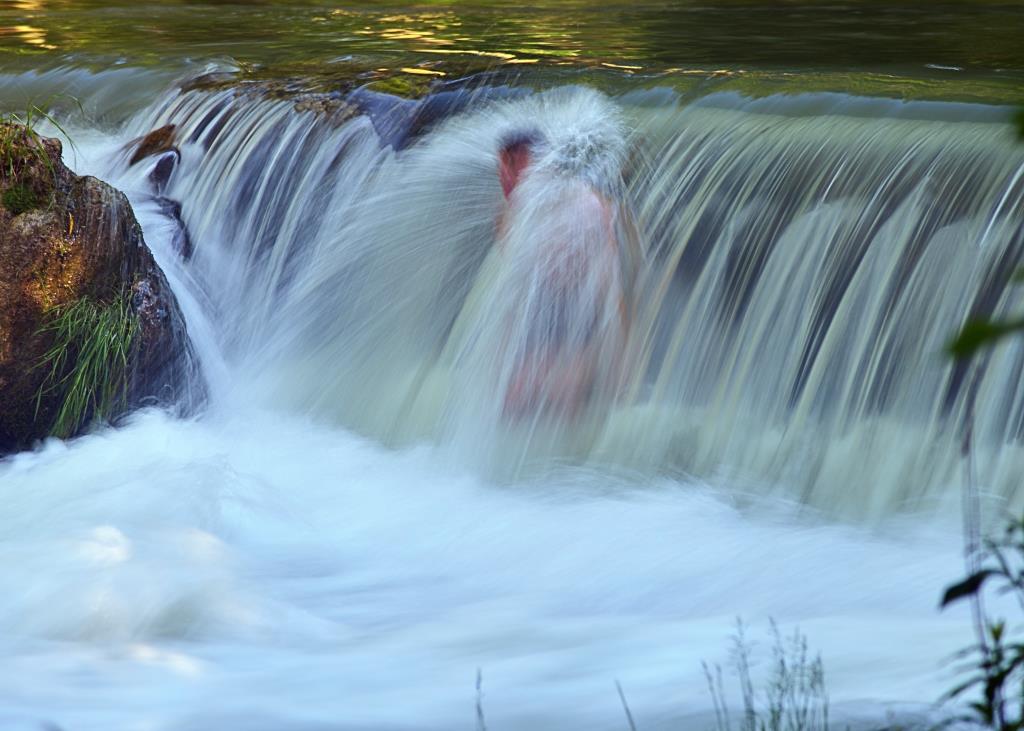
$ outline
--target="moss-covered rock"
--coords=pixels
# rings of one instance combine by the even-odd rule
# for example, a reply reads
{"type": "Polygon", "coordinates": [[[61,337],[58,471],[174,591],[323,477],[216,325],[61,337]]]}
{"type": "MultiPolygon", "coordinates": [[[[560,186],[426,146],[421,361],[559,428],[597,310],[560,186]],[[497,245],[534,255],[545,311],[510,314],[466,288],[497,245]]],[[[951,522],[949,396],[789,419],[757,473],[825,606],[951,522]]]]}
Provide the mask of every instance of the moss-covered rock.
{"type": "Polygon", "coordinates": [[[73,339],[64,350],[64,358],[54,365],[55,319],[77,302],[88,301],[101,308],[123,301],[131,317],[131,339],[121,374],[115,362],[102,371],[124,381],[116,403],[111,408],[97,409],[97,402],[88,401],[71,428],[56,429],[64,436],[81,431],[96,414],[109,419],[141,404],[195,404],[202,389],[199,371],[176,300],[144,241],[140,227],[124,194],[95,178],[75,175],[61,162],[61,144],[12,125],[2,125],[0,133],[17,139],[1,149],[0,191],[20,186],[34,194],[37,206],[8,206],[7,196],[0,197],[0,454],[27,447],[53,432],[80,358],[73,339]]]}

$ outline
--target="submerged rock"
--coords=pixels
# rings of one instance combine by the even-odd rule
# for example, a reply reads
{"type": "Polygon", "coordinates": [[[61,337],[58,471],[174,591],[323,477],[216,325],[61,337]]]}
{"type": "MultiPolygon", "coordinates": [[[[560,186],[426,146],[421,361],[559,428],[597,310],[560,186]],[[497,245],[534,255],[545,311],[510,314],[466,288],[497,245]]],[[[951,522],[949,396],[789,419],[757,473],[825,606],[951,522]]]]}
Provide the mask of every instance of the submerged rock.
{"type": "Polygon", "coordinates": [[[0,454],[21,449],[48,435],[67,437],[80,432],[94,419],[112,419],[139,405],[160,404],[188,410],[201,401],[203,388],[197,360],[189,342],[183,317],[168,284],[145,243],[139,225],[124,194],[94,177],[74,175],[62,162],[60,141],[42,138],[20,126],[0,124],[0,156],[4,156],[0,177],[0,336],[0,454]],[[28,190],[31,206],[10,205],[8,190],[28,190]]]}
{"type": "Polygon", "coordinates": [[[530,94],[528,89],[505,86],[462,84],[437,85],[435,90],[416,100],[407,99],[400,96],[375,90],[372,84],[353,91],[348,98],[348,102],[369,117],[382,143],[398,151],[405,149],[432,129],[447,119],[467,110],[489,102],[521,98],[530,94]]]}
{"type": "Polygon", "coordinates": [[[176,230],[172,240],[173,248],[186,260],[192,256],[192,245],[191,238],[184,220],[180,202],[169,198],[164,194],[181,160],[181,152],[175,144],[176,125],[168,124],[131,141],[124,148],[124,153],[129,156],[128,167],[145,162],[152,166],[147,176],[153,195],[152,199],[157,205],[164,216],[174,223],[176,230]]]}
{"type": "Polygon", "coordinates": [[[129,154],[128,167],[133,166],[149,158],[155,157],[156,161],[147,177],[156,194],[162,194],[166,188],[181,159],[180,151],[175,143],[176,125],[168,124],[131,141],[124,146],[124,153],[129,154]]]}
{"type": "Polygon", "coordinates": [[[152,131],[142,137],[128,143],[127,148],[134,151],[128,165],[133,165],[147,157],[170,152],[178,153],[175,141],[176,125],[169,124],[152,131]]]}

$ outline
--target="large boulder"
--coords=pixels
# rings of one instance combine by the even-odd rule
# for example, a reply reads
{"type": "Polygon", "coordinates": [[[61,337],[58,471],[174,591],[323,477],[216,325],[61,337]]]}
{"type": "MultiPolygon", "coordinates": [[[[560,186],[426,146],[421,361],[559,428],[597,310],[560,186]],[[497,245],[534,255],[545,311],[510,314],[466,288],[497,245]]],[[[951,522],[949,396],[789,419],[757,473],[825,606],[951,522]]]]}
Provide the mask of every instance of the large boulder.
{"type": "Polygon", "coordinates": [[[74,175],[62,162],[60,141],[43,138],[22,126],[0,123],[0,454],[25,448],[45,436],[71,437],[98,419],[111,420],[135,407],[151,404],[191,409],[202,400],[203,387],[196,357],[189,342],[183,317],[167,282],[146,245],[140,227],[124,194],[94,177],[74,175]]]}

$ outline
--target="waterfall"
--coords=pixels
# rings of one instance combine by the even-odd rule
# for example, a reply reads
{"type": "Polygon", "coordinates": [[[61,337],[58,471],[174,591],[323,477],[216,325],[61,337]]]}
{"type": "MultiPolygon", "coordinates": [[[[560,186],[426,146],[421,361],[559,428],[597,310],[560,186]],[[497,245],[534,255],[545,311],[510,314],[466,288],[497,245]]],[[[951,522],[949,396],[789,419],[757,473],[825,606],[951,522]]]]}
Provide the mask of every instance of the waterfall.
{"type": "MultiPolygon", "coordinates": [[[[537,90],[521,82],[464,99],[458,89],[402,127],[407,101],[382,124],[366,112],[386,95],[282,97],[235,78],[235,89],[169,88],[181,66],[156,71],[61,69],[0,81],[0,93],[77,89],[83,107],[57,107],[68,166],[125,190],[183,312],[210,389],[205,410],[191,419],[147,408],[67,442],[52,440],[0,462],[8,509],[2,513],[0,647],[7,659],[0,710],[5,727],[120,728],[453,728],[472,723],[477,701],[493,729],[596,729],[623,725],[618,682],[640,729],[711,728],[716,719],[701,663],[720,665],[731,708],[743,707],[730,662],[737,616],[750,631],[752,684],[760,699],[772,676],[772,619],[786,638],[799,628],[825,665],[832,722],[850,728],[931,726],[960,708],[932,704],[958,676],[948,659],[973,641],[969,607],[936,608],[943,589],[961,576],[962,442],[969,426],[985,508],[1020,507],[1022,346],[1013,337],[966,365],[949,361],[944,344],[968,317],[1020,315],[1024,155],[1003,107],[812,94],[751,99],[720,93],[685,97],[639,73],[620,79],[621,96],[576,85],[537,90]],[[169,123],[178,149],[130,166],[130,140],[169,123]],[[560,349],[586,354],[572,382],[560,349]]],[[[1012,597],[988,597],[993,617],[1013,613],[1012,597]]],[[[559,80],[603,77],[567,71],[559,80]]]]}
{"type": "Polygon", "coordinates": [[[962,430],[971,419],[985,489],[1013,502],[1024,457],[1024,395],[1021,385],[1024,346],[1010,341],[968,366],[943,356],[946,341],[969,317],[1010,315],[1024,310],[1020,289],[1011,280],[1024,248],[1024,153],[1001,114],[960,114],[957,105],[925,104],[868,110],[829,94],[753,105],[726,98],[685,105],[644,106],[628,96],[615,101],[584,88],[566,87],[511,100],[482,104],[444,122],[399,153],[381,143],[370,120],[339,102],[316,114],[293,103],[238,91],[182,91],[135,115],[128,127],[133,135],[170,123],[177,124],[183,161],[166,194],[179,200],[196,249],[189,267],[204,289],[238,388],[252,399],[330,419],[388,444],[438,441],[497,476],[512,479],[556,462],[600,465],[632,473],[726,474],[739,492],[774,491],[836,514],[867,518],[944,503],[959,493],[962,430]],[[624,350],[628,371],[613,395],[574,419],[508,423],[494,417],[502,396],[482,374],[481,348],[500,361],[502,323],[491,306],[510,292],[495,245],[501,193],[494,160],[498,139],[523,125],[539,126],[570,144],[599,130],[623,146],[621,185],[614,191],[636,230],[643,255],[631,297],[633,316],[624,350]]]}

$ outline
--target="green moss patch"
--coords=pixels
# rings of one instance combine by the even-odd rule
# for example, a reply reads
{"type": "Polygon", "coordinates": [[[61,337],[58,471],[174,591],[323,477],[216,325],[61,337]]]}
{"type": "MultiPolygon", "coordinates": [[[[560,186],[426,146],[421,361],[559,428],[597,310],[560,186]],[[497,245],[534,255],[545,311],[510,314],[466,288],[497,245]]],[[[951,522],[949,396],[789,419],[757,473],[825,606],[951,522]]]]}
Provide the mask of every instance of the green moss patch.
{"type": "Polygon", "coordinates": [[[7,188],[0,197],[0,201],[3,205],[12,215],[16,216],[27,211],[41,207],[44,202],[43,198],[32,188],[22,183],[15,183],[7,188]]]}

